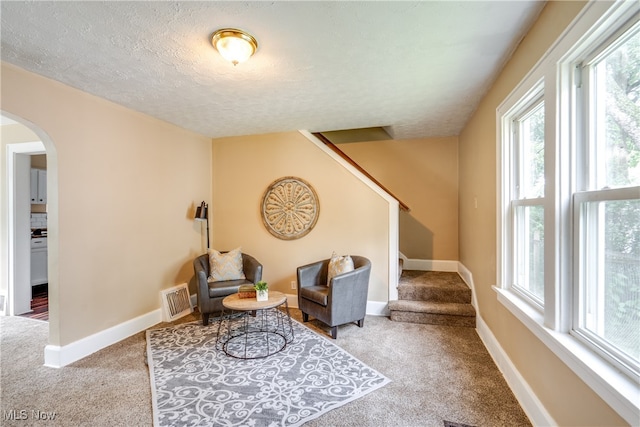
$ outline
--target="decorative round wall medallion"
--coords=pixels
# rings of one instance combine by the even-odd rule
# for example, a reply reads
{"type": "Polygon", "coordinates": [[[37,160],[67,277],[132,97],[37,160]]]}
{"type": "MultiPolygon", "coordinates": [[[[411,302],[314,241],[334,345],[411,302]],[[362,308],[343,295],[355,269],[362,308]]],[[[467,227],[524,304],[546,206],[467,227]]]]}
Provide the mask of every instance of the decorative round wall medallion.
{"type": "Polygon", "coordinates": [[[305,181],[296,177],[284,177],[273,182],[265,192],[262,202],[262,218],[266,228],[275,237],[285,240],[293,240],[303,237],[312,230],[316,223],[319,215],[319,204],[317,196],[313,188],[305,181]]]}

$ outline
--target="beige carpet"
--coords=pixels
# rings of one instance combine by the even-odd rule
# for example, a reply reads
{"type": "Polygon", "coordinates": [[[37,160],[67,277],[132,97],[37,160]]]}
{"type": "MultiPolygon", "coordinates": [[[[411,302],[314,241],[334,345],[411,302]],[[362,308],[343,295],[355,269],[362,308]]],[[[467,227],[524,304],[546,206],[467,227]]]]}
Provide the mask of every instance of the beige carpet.
{"type": "MultiPolygon", "coordinates": [[[[531,425],[474,330],[470,328],[425,325],[394,322],[385,317],[367,317],[362,329],[353,324],[340,327],[339,336],[335,343],[362,361],[391,379],[391,383],[380,389],[304,425],[306,426],[433,426],[442,427],[444,420],[478,426],[526,426],[531,425]]],[[[43,367],[43,350],[47,341],[48,323],[17,317],[8,318],[2,317],[0,323],[0,426],[54,425],[62,426],[148,426],[152,424],[151,394],[148,370],[145,364],[145,333],[140,333],[61,369],[43,367]],[[54,413],[56,419],[45,421],[35,417],[54,413]]],[[[305,324],[326,336],[328,328],[315,320],[305,324]]],[[[293,317],[300,320],[300,311],[292,310],[293,317]]],[[[195,316],[186,316],[181,322],[195,320],[195,316]]]]}

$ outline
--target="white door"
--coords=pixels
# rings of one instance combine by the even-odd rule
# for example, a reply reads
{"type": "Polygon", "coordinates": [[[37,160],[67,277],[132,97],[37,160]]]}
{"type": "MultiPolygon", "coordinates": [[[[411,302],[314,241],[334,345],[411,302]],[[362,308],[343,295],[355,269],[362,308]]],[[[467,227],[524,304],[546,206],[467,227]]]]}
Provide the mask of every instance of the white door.
{"type": "Polygon", "coordinates": [[[40,141],[35,142],[7,144],[7,172],[9,211],[8,225],[9,241],[8,268],[9,272],[8,297],[8,306],[2,307],[4,314],[16,315],[31,311],[30,257],[31,253],[30,224],[30,188],[31,154],[45,154],[44,144],[40,141]]]}
{"type": "Polygon", "coordinates": [[[14,186],[14,240],[13,263],[14,268],[13,283],[13,314],[17,315],[31,311],[31,288],[30,271],[31,257],[30,234],[30,184],[31,156],[27,154],[14,154],[15,177],[14,186]]]}

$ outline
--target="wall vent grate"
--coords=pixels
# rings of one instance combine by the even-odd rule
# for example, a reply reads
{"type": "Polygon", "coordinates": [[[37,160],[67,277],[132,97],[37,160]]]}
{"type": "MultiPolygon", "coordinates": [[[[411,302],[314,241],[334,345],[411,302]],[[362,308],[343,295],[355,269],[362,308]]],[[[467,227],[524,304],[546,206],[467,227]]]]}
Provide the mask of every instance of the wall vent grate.
{"type": "Polygon", "coordinates": [[[163,306],[164,320],[167,322],[175,320],[193,312],[193,308],[191,302],[187,284],[185,283],[165,290],[161,291],[161,295],[163,306]]]}

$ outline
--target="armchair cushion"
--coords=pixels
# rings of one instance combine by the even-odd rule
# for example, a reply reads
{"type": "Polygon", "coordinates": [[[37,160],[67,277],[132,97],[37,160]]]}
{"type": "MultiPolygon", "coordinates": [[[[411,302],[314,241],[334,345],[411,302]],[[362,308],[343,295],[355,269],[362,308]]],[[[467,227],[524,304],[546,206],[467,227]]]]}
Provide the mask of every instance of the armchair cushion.
{"type": "Polygon", "coordinates": [[[245,279],[240,280],[214,281],[208,281],[208,293],[210,298],[225,297],[231,294],[238,292],[239,286],[249,284],[253,284],[245,279]]]}
{"type": "Polygon", "coordinates": [[[304,287],[300,289],[300,297],[304,298],[326,307],[328,303],[328,297],[329,291],[328,287],[324,286],[310,286],[308,287],[304,287]]]}
{"type": "Polygon", "coordinates": [[[326,285],[329,286],[332,278],[336,276],[344,273],[349,272],[354,270],[354,264],[352,259],[349,255],[339,256],[334,252],[332,255],[328,266],[327,281],[326,285]]]}
{"type": "Polygon", "coordinates": [[[243,271],[243,262],[241,248],[237,248],[226,253],[221,253],[213,249],[209,250],[210,274],[208,278],[209,281],[219,281],[242,280],[246,278],[243,271]]]}

